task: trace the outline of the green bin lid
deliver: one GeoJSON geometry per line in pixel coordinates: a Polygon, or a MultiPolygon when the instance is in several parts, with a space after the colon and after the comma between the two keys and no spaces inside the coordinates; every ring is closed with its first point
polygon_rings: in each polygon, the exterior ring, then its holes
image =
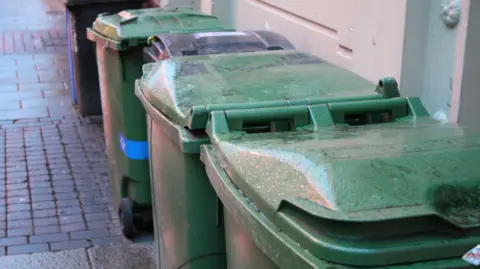
{"type": "Polygon", "coordinates": [[[303,131],[234,135],[230,133],[210,135],[213,146],[206,147],[214,152],[214,163],[218,162],[226,172],[222,181],[230,180],[251,203],[282,231],[311,254],[320,259],[341,264],[359,266],[380,266],[459,257],[480,242],[480,165],[480,131],[465,129],[452,124],[442,124],[413,117],[411,121],[359,126],[335,126],[319,128],[314,131],[303,131]]]}
{"type": "Polygon", "coordinates": [[[278,51],[183,57],[178,57],[165,60],[161,62],[144,65],[144,73],[139,84],[141,92],[155,108],[183,127],[187,127],[192,130],[197,129],[205,129],[207,118],[209,111],[231,109],[273,107],[315,103],[317,99],[323,102],[327,100],[369,99],[382,97],[374,93],[375,85],[369,81],[351,72],[325,62],[314,56],[305,53],[289,50],[278,51]]]}
{"type": "Polygon", "coordinates": [[[93,29],[101,36],[117,42],[127,42],[131,45],[136,45],[139,43],[146,43],[148,38],[157,34],[202,32],[219,31],[225,30],[221,24],[217,17],[203,14],[190,8],[173,8],[169,9],[155,8],[127,10],[114,14],[100,14],[94,22],[93,29]]]}

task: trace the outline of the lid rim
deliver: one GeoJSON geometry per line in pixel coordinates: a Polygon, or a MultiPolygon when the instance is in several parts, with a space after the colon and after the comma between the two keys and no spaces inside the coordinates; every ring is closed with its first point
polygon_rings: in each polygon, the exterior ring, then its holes
{"type": "Polygon", "coordinates": [[[194,10],[181,8],[177,9],[150,8],[148,9],[129,9],[113,14],[101,14],[95,19],[93,28],[99,33],[105,33],[107,30],[113,34],[111,35],[100,34],[117,42],[137,42],[141,39],[146,39],[150,36],[157,34],[166,34],[173,29],[179,33],[185,33],[205,31],[221,31],[225,30],[220,21],[216,16],[204,14],[194,10]],[[138,20],[142,18],[156,18],[157,21],[161,21],[164,18],[177,18],[178,22],[176,27],[171,27],[165,30],[161,23],[156,24],[150,21],[138,20]],[[118,18],[122,12],[126,12],[136,18],[134,21],[128,20],[128,23],[118,18]],[[145,29],[154,29],[158,29],[150,33],[138,34],[137,32],[141,32],[145,29]],[[205,18],[204,20],[198,19],[197,24],[192,24],[191,22],[187,24],[182,21],[188,22],[197,18],[205,18]],[[128,33],[123,31],[127,25],[131,25],[135,24],[135,29],[129,27],[128,33]],[[142,26],[149,26],[146,28],[142,26]]]}
{"type": "MultiPolygon", "coordinates": [[[[239,222],[248,226],[243,227],[249,236],[256,235],[252,237],[255,242],[258,238],[262,243],[256,242],[258,247],[269,254],[270,248],[263,248],[264,244],[268,246],[274,245],[280,247],[275,249],[275,253],[285,255],[269,255],[277,262],[285,258],[287,262],[297,258],[301,260],[300,264],[306,263],[318,265],[335,263],[340,265],[355,266],[396,266],[434,263],[438,261],[449,261],[454,264],[461,262],[460,257],[474,245],[479,238],[478,236],[465,239],[455,244],[446,245],[442,242],[438,242],[434,245],[420,240],[423,244],[418,244],[413,249],[408,243],[400,244],[404,249],[395,249],[395,253],[381,246],[366,248],[360,246],[354,250],[350,245],[339,246],[332,241],[328,242],[324,241],[312,240],[319,243],[314,246],[308,245],[298,234],[292,232],[298,224],[296,220],[291,220],[292,228],[279,226],[273,223],[249,201],[245,199],[244,193],[240,192],[238,188],[219,164],[218,151],[213,145],[202,146],[201,160],[205,165],[210,181],[228,212],[234,212],[237,218],[249,220],[239,222]],[[321,245],[322,250],[314,251],[321,245]]],[[[311,237],[310,233],[304,233],[304,237],[311,237]]],[[[276,221],[284,216],[276,216],[276,221]]]]}

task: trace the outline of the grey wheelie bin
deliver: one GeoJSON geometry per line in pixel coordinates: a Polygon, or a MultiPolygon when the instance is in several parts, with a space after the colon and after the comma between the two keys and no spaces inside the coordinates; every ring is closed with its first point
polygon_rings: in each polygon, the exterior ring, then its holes
{"type": "Polygon", "coordinates": [[[471,268],[461,257],[480,242],[480,182],[477,176],[480,172],[477,161],[480,156],[480,133],[449,124],[441,124],[431,119],[418,98],[397,97],[392,99],[355,101],[249,110],[215,111],[210,115],[207,130],[211,144],[202,146],[201,157],[212,185],[224,206],[228,269],[259,268],[265,269],[344,268],[439,269],[456,268],[471,268]],[[267,128],[251,134],[246,126],[262,124],[267,128]],[[290,128],[280,130],[273,128],[279,123],[290,128]]]}
{"type": "Polygon", "coordinates": [[[257,30],[259,31],[242,31],[206,32],[187,34],[178,34],[158,35],[151,38],[151,45],[144,49],[144,60],[147,62],[155,62],[173,57],[220,54],[233,53],[237,53],[252,52],[270,50],[291,50],[296,48],[283,36],[271,31],[257,30]]]}
{"type": "MultiPolygon", "coordinates": [[[[331,65],[311,55],[295,51],[284,50],[246,53],[184,57],[176,57],[159,62],[144,65],[144,74],[136,83],[136,93],[147,112],[153,211],[155,223],[155,230],[162,269],[184,268],[226,268],[224,230],[221,204],[206,175],[204,166],[200,160],[200,146],[210,142],[205,130],[209,114],[213,111],[222,111],[263,108],[268,107],[272,108],[357,100],[382,100],[399,94],[394,79],[381,80],[383,87],[374,84],[348,71],[331,65]]],[[[260,132],[265,126],[256,123],[247,126],[250,132],[260,132]]],[[[275,128],[281,129],[289,127],[280,122],[275,128]]]]}
{"type": "Polygon", "coordinates": [[[78,104],[79,113],[83,116],[96,116],[102,114],[100,98],[100,89],[98,79],[97,64],[95,56],[95,50],[91,43],[87,39],[85,29],[91,26],[99,14],[106,13],[116,13],[123,10],[140,8],[145,0],[65,0],[67,11],[67,30],[69,54],[70,74],[70,84],[73,101],[78,104]]]}

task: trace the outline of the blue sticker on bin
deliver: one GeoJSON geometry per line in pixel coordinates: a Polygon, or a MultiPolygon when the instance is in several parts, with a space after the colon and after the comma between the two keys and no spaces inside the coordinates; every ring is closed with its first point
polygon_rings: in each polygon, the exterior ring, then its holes
{"type": "Polygon", "coordinates": [[[76,105],[78,102],[76,91],[75,71],[74,58],[73,52],[74,48],[73,43],[72,26],[72,21],[71,12],[67,10],[66,14],[66,18],[67,22],[66,21],[68,51],[69,71],[70,82],[70,86],[71,94],[76,105]]]}
{"type": "Polygon", "coordinates": [[[119,137],[120,147],[122,151],[128,159],[135,160],[148,160],[149,158],[148,145],[148,141],[140,141],[128,140],[125,136],[120,133],[118,135],[119,137]]]}

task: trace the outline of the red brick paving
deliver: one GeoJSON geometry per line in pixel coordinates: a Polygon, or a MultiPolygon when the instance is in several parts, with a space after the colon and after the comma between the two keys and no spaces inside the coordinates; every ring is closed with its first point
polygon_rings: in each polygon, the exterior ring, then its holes
{"type": "Polygon", "coordinates": [[[67,38],[65,33],[65,29],[51,29],[49,30],[27,31],[5,32],[0,32],[0,51],[3,55],[27,53],[31,54],[65,52],[67,43],[67,38]]]}
{"type": "MultiPolygon", "coordinates": [[[[39,26],[49,25],[53,22],[42,23],[42,15],[36,15],[37,22],[24,26],[11,23],[18,18],[6,19],[0,9],[0,29],[15,29],[0,33],[0,256],[16,254],[89,247],[93,245],[120,244],[125,242],[121,232],[116,210],[112,205],[101,125],[91,124],[77,116],[68,87],[69,78],[65,28],[25,30],[39,26]]],[[[63,10],[59,5],[60,0],[48,0],[48,11],[55,12],[63,10]]],[[[5,7],[13,10],[13,1],[5,7]]],[[[17,0],[20,6],[27,0],[17,0]]],[[[28,0],[37,5],[39,0],[28,0]]]]}

